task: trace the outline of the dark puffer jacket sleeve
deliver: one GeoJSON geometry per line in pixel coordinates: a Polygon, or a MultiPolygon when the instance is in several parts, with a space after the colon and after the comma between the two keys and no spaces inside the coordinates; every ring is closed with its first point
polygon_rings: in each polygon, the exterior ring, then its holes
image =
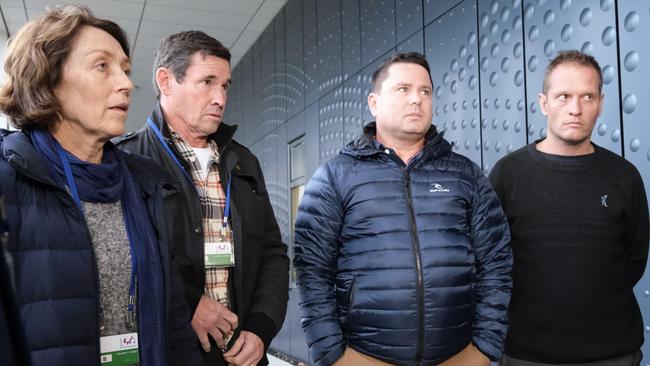
{"type": "Polygon", "coordinates": [[[331,365],[344,354],[345,346],[342,330],[338,321],[337,304],[334,291],[338,252],[340,244],[340,232],[343,216],[341,201],[331,176],[329,168],[326,163],[316,171],[307,185],[297,216],[295,234],[295,264],[297,271],[297,281],[301,296],[302,324],[313,362],[318,366],[331,365]]]}
{"type": "Polygon", "coordinates": [[[471,233],[474,247],[476,263],[476,277],[474,291],[476,302],[475,316],[473,324],[473,343],[480,351],[492,360],[498,360],[502,355],[507,328],[507,313],[512,285],[511,273],[512,263],[509,228],[497,196],[486,177],[476,167],[477,187],[471,214],[471,233]]]}

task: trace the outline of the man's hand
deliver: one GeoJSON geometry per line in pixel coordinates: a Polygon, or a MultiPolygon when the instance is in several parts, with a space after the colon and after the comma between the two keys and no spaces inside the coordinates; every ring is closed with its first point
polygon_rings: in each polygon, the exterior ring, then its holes
{"type": "Polygon", "coordinates": [[[490,362],[489,358],[482,353],[471,343],[460,352],[444,362],[438,366],[489,366],[490,362]]]}
{"type": "Polygon", "coordinates": [[[200,300],[192,319],[191,324],[205,352],[210,352],[210,344],[208,334],[214,339],[219,347],[223,348],[227,339],[232,336],[234,331],[238,325],[238,316],[232,312],[215,300],[203,295],[200,300]]]}
{"type": "Polygon", "coordinates": [[[260,338],[254,333],[246,331],[242,331],[239,337],[228,351],[224,355],[224,359],[229,365],[238,366],[253,366],[258,364],[264,355],[264,344],[260,338]]]}

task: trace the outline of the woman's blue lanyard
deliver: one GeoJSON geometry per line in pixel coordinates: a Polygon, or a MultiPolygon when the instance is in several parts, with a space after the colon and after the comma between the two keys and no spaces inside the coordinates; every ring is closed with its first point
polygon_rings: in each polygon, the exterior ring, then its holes
{"type": "MultiPolygon", "coordinates": [[[[147,123],[152,130],[167,153],[173,160],[188,180],[192,187],[196,190],[196,187],[193,180],[180,162],[165,141],[162,134],[160,130],[152,120],[148,116],[147,123]]],[[[223,227],[226,228],[228,224],[228,219],[230,211],[230,200],[231,178],[231,174],[229,173],[228,181],[226,191],[226,195],[224,212],[223,217],[223,227]]]]}
{"type": "MultiPolygon", "coordinates": [[[[55,144],[56,149],[63,167],[70,192],[75,202],[84,215],[84,210],[80,198],[70,164],[66,153],[62,147],[58,144],[55,144]]],[[[132,267],[129,290],[129,300],[127,305],[127,309],[129,317],[133,322],[135,318],[135,285],[137,273],[137,259],[133,241],[129,240],[131,256],[131,263],[132,267]]]]}

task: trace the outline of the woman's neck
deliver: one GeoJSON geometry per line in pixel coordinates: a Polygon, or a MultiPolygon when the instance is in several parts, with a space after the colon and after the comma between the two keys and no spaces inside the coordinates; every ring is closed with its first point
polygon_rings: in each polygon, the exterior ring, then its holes
{"type": "Polygon", "coordinates": [[[63,148],[81,160],[96,164],[100,164],[103,156],[103,147],[107,140],[92,135],[75,124],[65,121],[61,121],[54,126],[51,131],[52,136],[56,139],[63,148]]]}

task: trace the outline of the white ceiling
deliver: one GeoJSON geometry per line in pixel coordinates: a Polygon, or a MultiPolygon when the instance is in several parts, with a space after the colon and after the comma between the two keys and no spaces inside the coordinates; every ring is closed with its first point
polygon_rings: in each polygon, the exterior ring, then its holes
{"type": "MultiPolygon", "coordinates": [[[[132,80],[137,87],[134,91],[127,121],[127,130],[135,130],[142,126],[155,101],[151,87],[153,57],[160,40],[170,34],[184,30],[201,30],[216,38],[231,50],[233,68],[288,0],[91,0],[72,0],[68,2],[82,4],[90,7],[96,16],[111,19],[120,25],[126,32],[132,49],[132,80]]],[[[55,7],[61,1],[43,0],[0,0],[0,6],[5,23],[0,25],[0,33],[6,33],[5,24],[10,34],[14,34],[24,23],[35,18],[47,8],[55,7]]]]}

